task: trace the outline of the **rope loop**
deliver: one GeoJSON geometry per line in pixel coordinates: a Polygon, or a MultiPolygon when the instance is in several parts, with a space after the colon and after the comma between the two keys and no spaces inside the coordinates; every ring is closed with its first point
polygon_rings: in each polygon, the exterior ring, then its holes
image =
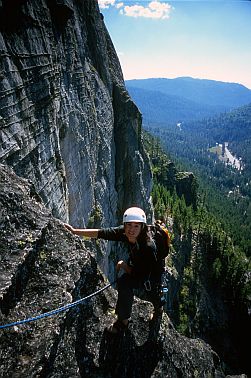
{"type": "Polygon", "coordinates": [[[116,281],[113,282],[108,284],[104,287],[89,295],[76,301],[48,312],[41,314],[37,316],[17,321],[17,322],[10,323],[8,324],[0,325],[0,329],[4,329],[20,325],[25,323],[29,323],[35,321],[48,317],[52,316],[76,306],[85,301],[97,295],[107,289],[115,283],[116,281]]]}

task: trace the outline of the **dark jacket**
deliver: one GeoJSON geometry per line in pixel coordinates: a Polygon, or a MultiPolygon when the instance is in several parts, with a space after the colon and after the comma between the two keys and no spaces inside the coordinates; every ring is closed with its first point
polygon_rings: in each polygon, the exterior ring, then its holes
{"type": "Polygon", "coordinates": [[[132,268],[132,272],[131,274],[140,280],[144,281],[150,279],[159,281],[161,273],[159,265],[156,259],[156,248],[155,244],[152,239],[140,241],[134,244],[130,243],[127,238],[124,231],[124,226],[120,226],[118,227],[107,228],[105,229],[100,229],[98,233],[98,238],[101,238],[107,240],[124,242],[128,247],[128,255],[129,253],[128,263],[132,268]]]}

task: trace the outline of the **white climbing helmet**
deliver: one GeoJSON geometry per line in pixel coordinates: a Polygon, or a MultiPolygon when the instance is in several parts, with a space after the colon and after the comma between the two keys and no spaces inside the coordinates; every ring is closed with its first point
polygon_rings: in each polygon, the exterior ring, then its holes
{"type": "Polygon", "coordinates": [[[134,222],[146,223],[146,217],[145,213],[141,208],[135,207],[131,207],[126,210],[123,216],[123,223],[134,222]]]}

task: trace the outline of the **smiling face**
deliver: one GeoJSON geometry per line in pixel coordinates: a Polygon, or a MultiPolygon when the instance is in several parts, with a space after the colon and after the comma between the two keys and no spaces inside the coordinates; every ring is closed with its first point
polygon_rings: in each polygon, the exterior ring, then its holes
{"type": "Polygon", "coordinates": [[[125,234],[127,237],[130,243],[135,243],[141,231],[142,227],[142,223],[134,222],[127,222],[129,223],[125,223],[125,234]]]}

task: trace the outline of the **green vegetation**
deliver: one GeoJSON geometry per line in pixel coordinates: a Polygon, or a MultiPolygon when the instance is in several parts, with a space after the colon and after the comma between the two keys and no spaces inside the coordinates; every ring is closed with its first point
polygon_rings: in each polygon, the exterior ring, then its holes
{"type": "Polygon", "coordinates": [[[250,357],[247,352],[250,348],[250,339],[247,330],[250,326],[251,272],[251,104],[226,114],[200,121],[171,123],[159,122],[157,112],[153,122],[149,122],[150,118],[145,113],[145,128],[161,140],[161,144],[149,134],[144,137],[152,164],[154,180],[152,196],[156,214],[160,218],[164,218],[172,232],[172,251],[168,259],[168,266],[174,273],[170,278],[170,294],[169,314],[177,330],[190,337],[204,338],[230,365],[236,361],[238,372],[250,370],[250,357]],[[240,156],[243,169],[239,170],[233,165],[234,160],[228,150],[239,159],[240,156]],[[191,171],[197,179],[188,181],[192,176],[183,171],[191,171]],[[231,345],[232,350],[226,351],[226,345],[231,345]],[[162,150],[168,151],[168,157],[162,150]],[[183,172],[179,175],[178,170],[183,172]]]}
{"type": "Polygon", "coordinates": [[[205,206],[210,213],[214,215],[223,228],[231,237],[235,246],[238,246],[247,256],[251,257],[251,105],[247,105],[230,113],[224,114],[216,118],[212,118],[201,121],[197,121],[181,124],[180,129],[175,125],[167,125],[157,126],[153,124],[148,127],[149,132],[157,136],[161,141],[163,146],[182,169],[192,171],[196,176],[199,186],[199,196],[206,193],[205,206]],[[245,168],[241,171],[230,165],[227,165],[220,161],[214,151],[210,153],[210,148],[217,144],[229,142],[229,149],[235,153],[238,157],[241,156],[245,168]]]}
{"type": "MultiPolygon", "coordinates": [[[[231,237],[238,241],[238,231],[241,226],[241,222],[235,209],[231,207],[231,202],[220,201],[219,189],[217,193],[216,187],[209,187],[206,180],[201,180],[202,185],[198,188],[198,197],[196,206],[186,204],[184,195],[178,196],[176,190],[174,177],[177,177],[174,165],[170,162],[169,158],[163,151],[158,140],[145,132],[144,141],[151,160],[154,181],[152,197],[156,217],[164,219],[168,223],[169,219],[173,220],[172,226],[173,230],[173,250],[180,250],[180,240],[186,240],[190,247],[189,257],[184,268],[181,287],[179,295],[178,306],[175,317],[178,330],[188,336],[193,336],[196,312],[202,283],[216,292],[221,292],[222,300],[232,303],[237,313],[241,307],[247,309],[251,296],[251,289],[249,276],[251,267],[249,258],[245,254],[246,249],[234,244],[231,237]],[[222,222],[222,217],[227,217],[228,211],[238,224],[229,234],[226,222],[222,222]],[[212,202],[210,208],[208,204],[209,197],[212,202]]],[[[235,200],[245,209],[247,205],[244,200],[236,197],[235,200]]],[[[245,227],[250,227],[250,221],[245,227]]],[[[250,234],[244,239],[247,241],[250,234]]]]}

